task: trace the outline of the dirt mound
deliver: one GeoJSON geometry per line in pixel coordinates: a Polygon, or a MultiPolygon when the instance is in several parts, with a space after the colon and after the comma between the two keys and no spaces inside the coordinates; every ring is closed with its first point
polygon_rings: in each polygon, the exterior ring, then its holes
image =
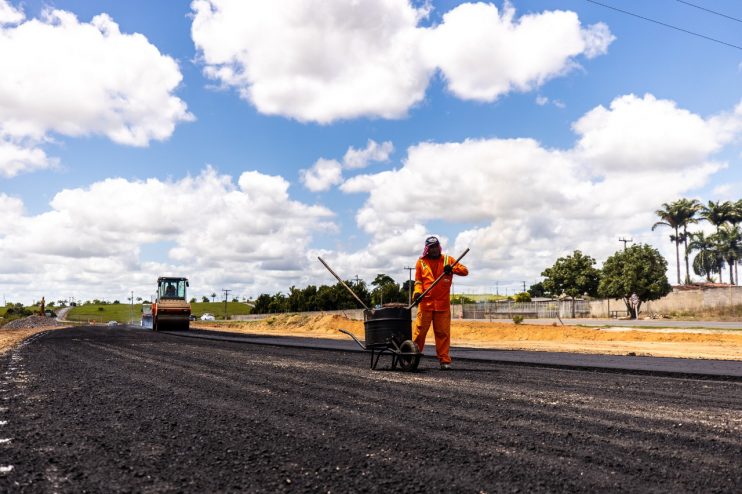
{"type": "Polygon", "coordinates": [[[6,330],[13,329],[23,329],[44,328],[57,327],[61,324],[53,318],[35,315],[34,315],[23,318],[14,320],[2,326],[0,329],[6,330]]]}
{"type": "MultiPolygon", "coordinates": [[[[499,349],[551,351],[624,355],[628,354],[688,358],[702,358],[742,360],[742,333],[717,332],[699,333],[691,330],[668,333],[632,328],[624,330],[563,326],[534,325],[499,322],[478,322],[454,320],[452,324],[452,345],[499,349]]],[[[351,320],[336,314],[316,315],[288,314],[272,316],[262,320],[245,322],[213,323],[198,322],[192,326],[200,328],[243,333],[347,339],[338,329],[348,330],[361,339],[365,338],[363,321],[351,320]]],[[[433,333],[431,329],[427,339],[427,344],[433,345],[433,333]]]]}

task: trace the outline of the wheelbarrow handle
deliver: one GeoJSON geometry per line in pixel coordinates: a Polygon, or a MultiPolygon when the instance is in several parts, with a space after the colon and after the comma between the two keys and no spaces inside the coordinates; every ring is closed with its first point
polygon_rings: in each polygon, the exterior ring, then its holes
{"type": "MultiPolygon", "coordinates": [[[[416,306],[420,303],[427,293],[431,291],[445,275],[445,273],[441,273],[435,281],[408,306],[407,309],[411,309],[416,306]]],[[[462,258],[468,253],[470,249],[468,247],[455,261],[451,266],[452,268],[457,265],[462,258]]]]}
{"type": "Polygon", "coordinates": [[[367,347],[357,338],[350,332],[346,330],[342,329],[339,329],[339,332],[343,333],[351,337],[363,350],[367,350],[367,347]]]}

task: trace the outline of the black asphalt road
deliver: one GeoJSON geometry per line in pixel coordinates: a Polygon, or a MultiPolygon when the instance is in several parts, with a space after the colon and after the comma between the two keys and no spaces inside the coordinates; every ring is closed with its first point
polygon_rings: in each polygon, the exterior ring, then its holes
{"type": "Polygon", "coordinates": [[[2,359],[0,430],[0,492],[324,492],[398,491],[403,492],[594,492],[598,491],[739,492],[742,476],[742,384],[737,382],[458,361],[455,371],[439,371],[433,360],[424,360],[418,373],[367,370],[367,356],[357,353],[195,339],[122,328],[74,328],[43,334],[2,359]]]}

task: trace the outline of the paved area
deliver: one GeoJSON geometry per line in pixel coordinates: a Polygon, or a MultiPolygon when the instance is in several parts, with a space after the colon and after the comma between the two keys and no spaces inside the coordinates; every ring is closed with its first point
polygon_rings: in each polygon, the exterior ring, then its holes
{"type": "Polygon", "coordinates": [[[0,360],[2,400],[0,450],[0,492],[438,492],[638,492],[734,492],[742,482],[742,384],[736,382],[550,368],[461,360],[455,371],[441,371],[427,358],[418,373],[371,371],[359,363],[359,353],[188,338],[121,328],[72,328],[39,335],[0,360]]]}
{"type": "MultiPolygon", "coordinates": [[[[549,352],[506,350],[494,350],[474,348],[452,347],[451,355],[454,360],[462,359],[568,368],[620,371],[629,371],[637,373],[661,373],[682,375],[688,377],[718,377],[733,380],[742,380],[742,361],[714,360],[592,354],[585,354],[566,352],[549,352]]],[[[250,335],[204,330],[193,330],[186,332],[173,332],[168,334],[183,338],[195,338],[239,342],[266,345],[363,352],[361,348],[349,338],[345,340],[314,338],[250,335]]],[[[435,357],[434,344],[426,346],[424,354],[429,357],[435,357]]],[[[361,366],[368,361],[370,368],[370,359],[365,356],[358,356],[361,366]]]]}

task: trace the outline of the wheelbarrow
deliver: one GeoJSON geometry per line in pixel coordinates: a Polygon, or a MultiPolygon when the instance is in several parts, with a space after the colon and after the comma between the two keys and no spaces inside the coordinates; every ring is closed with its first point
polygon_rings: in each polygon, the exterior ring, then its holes
{"type": "MultiPolygon", "coordinates": [[[[364,309],[365,342],[360,340],[347,330],[341,329],[339,331],[351,337],[362,349],[371,353],[371,369],[375,370],[381,355],[388,354],[392,356],[392,369],[398,368],[403,371],[412,371],[417,370],[422,354],[412,339],[411,318],[411,309],[418,305],[425,295],[436,286],[443,277],[443,273],[421,294],[409,305],[401,304],[389,304],[377,309],[370,309],[353,291],[329,266],[322,258],[318,256],[319,260],[338,281],[345,287],[364,309]]],[[[451,266],[455,266],[468,252],[468,247],[451,266]]]]}
{"type": "Polygon", "coordinates": [[[417,369],[422,355],[417,346],[412,340],[411,321],[411,309],[403,304],[388,304],[378,309],[365,309],[364,314],[365,342],[361,341],[350,332],[343,329],[338,330],[349,336],[364,350],[371,353],[371,369],[375,370],[382,354],[390,354],[392,358],[391,367],[393,371],[398,366],[401,371],[413,371],[417,369]]]}

